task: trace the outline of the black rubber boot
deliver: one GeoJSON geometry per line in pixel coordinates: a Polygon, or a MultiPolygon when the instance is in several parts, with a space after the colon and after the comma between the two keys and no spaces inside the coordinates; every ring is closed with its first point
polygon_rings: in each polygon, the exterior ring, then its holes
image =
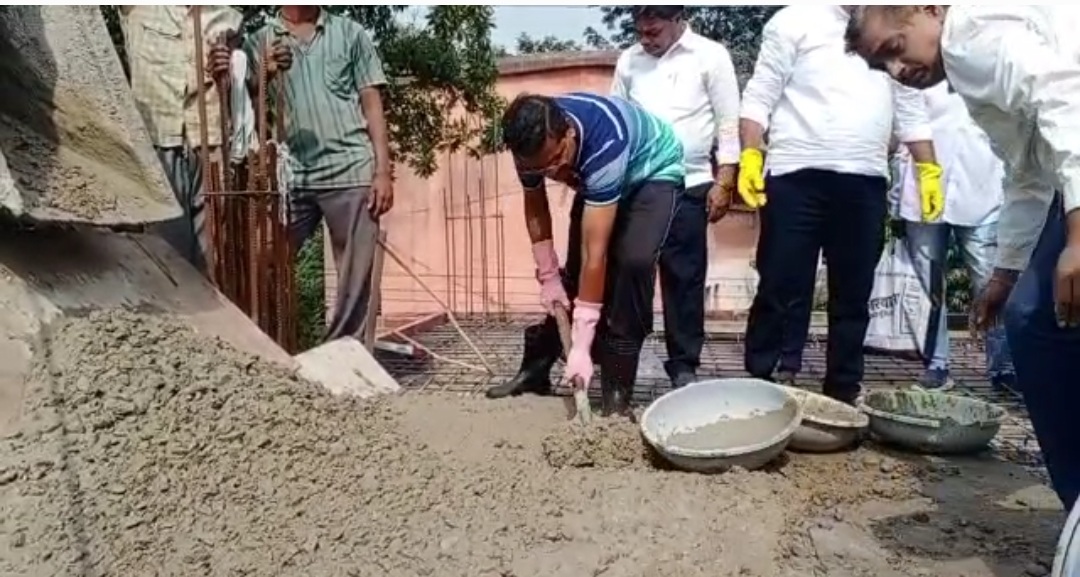
{"type": "Polygon", "coordinates": [[[862,390],[860,385],[837,386],[830,383],[824,383],[823,388],[823,395],[851,406],[857,406],[860,395],[862,390]]]}
{"type": "Polygon", "coordinates": [[[604,355],[600,368],[601,394],[601,416],[621,415],[633,418],[633,394],[636,381],[640,352],[632,354],[609,352],[604,355]]]}
{"type": "Polygon", "coordinates": [[[552,391],[550,372],[561,352],[557,334],[553,338],[545,324],[528,326],[523,334],[525,342],[522,362],[517,374],[507,381],[488,389],[486,393],[487,398],[496,399],[525,394],[550,395],[552,391]]]}

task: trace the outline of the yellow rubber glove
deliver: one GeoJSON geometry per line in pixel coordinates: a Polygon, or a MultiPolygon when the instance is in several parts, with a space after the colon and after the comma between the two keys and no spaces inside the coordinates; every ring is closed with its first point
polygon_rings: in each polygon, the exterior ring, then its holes
{"type": "Polygon", "coordinates": [[[944,209],[944,194],[942,184],[943,169],[937,163],[915,163],[918,179],[921,204],[921,214],[924,222],[930,222],[937,221],[942,216],[944,209]]]}
{"type": "Polygon", "coordinates": [[[746,205],[754,209],[760,208],[766,204],[764,177],[764,156],[760,150],[752,148],[742,150],[740,157],[739,172],[737,182],[737,191],[746,205]]]}

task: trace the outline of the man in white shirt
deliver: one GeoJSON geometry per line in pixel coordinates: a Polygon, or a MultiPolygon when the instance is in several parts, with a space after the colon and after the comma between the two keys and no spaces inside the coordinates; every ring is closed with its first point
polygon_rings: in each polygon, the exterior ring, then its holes
{"type": "Polygon", "coordinates": [[[1080,427],[1074,414],[1080,402],[1080,241],[1080,34],[1080,8],[1073,6],[857,6],[847,33],[848,48],[905,84],[923,89],[944,80],[963,98],[974,120],[984,129],[1007,168],[1005,199],[999,221],[997,267],[975,310],[976,322],[986,327],[1002,309],[1020,387],[1054,487],[1067,509],[1073,508],[1080,490],[1080,427]]]}
{"type": "Polygon", "coordinates": [[[616,66],[611,93],[634,102],[672,125],[683,146],[686,172],[686,189],[659,261],[668,360],[665,368],[675,388],[683,387],[695,380],[704,341],[704,310],[707,263],[707,226],[725,216],[733,197],[739,153],[738,133],[739,89],[731,57],[724,46],[694,33],[683,19],[683,6],[634,6],[632,12],[640,42],[622,52],[616,66]],[[715,176],[712,162],[714,150],[716,162],[715,176]]]}
{"type": "MultiPolygon", "coordinates": [[[[899,216],[904,222],[905,240],[923,285],[935,299],[935,312],[932,319],[926,371],[920,384],[925,389],[947,390],[954,384],[949,375],[949,333],[947,323],[947,258],[950,241],[956,240],[976,297],[990,279],[997,248],[997,225],[1003,194],[1004,167],[991,149],[987,135],[973,122],[960,95],[950,92],[945,82],[924,91],[933,134],[935,153],[944,171],[945,194],[943,215],[938,222],[922,222],[919,194],[914,167],[907,152],[902,150],[899,184],[899,216]]],[[[1009,390],[1015,386],[1015,377],[1003,327],[998,324],[986,332],[986,360],[988,377],[996,390],[1009,390]]]]}
{"type": "Polygon", "coordinates": [[[887,215],[887,151],[894,128],[920,164],[921,192],[940,192],[940,169],[934,161],[930,130],[922,97],[868,68],[865,62],[844,52],[844,34],[850,14],[843,6],[793,6],[783,8],[765,24],[758,60],[743,95],[740,126],[741,154],[738,193],[752,207],[762,207],[756,261],[760,279],[747,327],[744,365],[753,377],[771,379],[779,361],[785,332],[792,333],[799,319],[793,319],[791,303],[812,297],[819,258],[823,250],[828,272],[828,344],[824,392],[835,399],[854,404],[860,393],[864,370],[863,345],[869,320],[868,303],[874,280],[874,273],[884,242],[884,227],[887,215]],[[767,164],[763,153],[765,131],[769,133],[767,164]]]}

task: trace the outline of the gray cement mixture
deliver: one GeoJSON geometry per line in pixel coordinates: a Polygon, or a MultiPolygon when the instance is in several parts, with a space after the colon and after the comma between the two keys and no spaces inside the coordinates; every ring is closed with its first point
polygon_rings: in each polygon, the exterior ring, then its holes
{"type": "Polygon", "coordinates": [[[120,66],[107,31],[96,7],[67,9],[15,6],[0,12],[0,153],[10,174],[0,174],[0,178],[11,177],[20,198],[0,197],[0,205],[21,216],[25,211],[50,220],[137,223],[160,220],[173,203],[120,66]]]}
{"type": "Polygon", "coordinates": [[[664,445],[692,451],[723,450],[734,450],[756,445],[771,437],[775,438],[793,422],[796,415],[795,410],[784,408],[742,418],[731,418],[725,417],[713,422],[692,429],[676,431],[667,437],[664,445]]]}
{"type": "Polygon", "coordinates": [[[630,426],[605,422],[588,431],[567,423],[563,403],[553,399],[515,399],[498,403],[469,397],[406,395],[375,404],[331,397],[310,384],[161,317],[111,311],[59,322],[38,345],[39,362],[18,433],[0,440],[0,576],[251,576],[686,577],[921,576],[1012,577],[1045,575],[1063,517],[1046,489],[1019,468],[990,460],[961,463],[907,460],[866,450],[844,455],[790,456],[767,471],[706,476],[655,469],[630,426]]]}

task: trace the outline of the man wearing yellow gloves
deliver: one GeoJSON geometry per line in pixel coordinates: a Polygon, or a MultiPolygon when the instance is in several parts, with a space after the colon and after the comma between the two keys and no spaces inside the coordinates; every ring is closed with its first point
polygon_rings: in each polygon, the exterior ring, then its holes
{"type": "MultiPolygon", "coordinates": [[[[946,390],[954,385],[949,373],[949,333],[947,325],[948,302],[947,296],[948,251],[950,244],[955,241],[976,294],[988,283],[996,256],[998,219],[1003,197],[1004,168],[991,149],[986,135],[974,122],[959,95],[950,92],[945,82],[924,91],[934,137],[935,151],[947,175],[944,211],[932,222],[924,222],[927,211],[925,195],[920,195],[919,180],[907,154],[903,155],[899,201],[899,217],[904,224],[904,239],[916,271],[934,303],[930,334],[927,344],[926,371],[919,384],[925,389],[946,390]]],[[[987,375],[995,389],[1007,390],[1014,386],[1015,377],[1003,327],[996,324],[985,333],[987,375]]]]}
{"type": "Polygon", "coordinates": [[[893,129],[918,163],[921,188],[928,201],[924,216],[935,219],[942,211],[941,171],[935,162],[925,104],[920,95],[889,80],[883,73],[871,71],[863,60],[844,53],[844,34],[850,15],[847,7],[788,6],[776,13],[764,27],[758,60],[743,96],[740,125],[742,148],[737,191],[748,206],[761,209],[756,262],[760,280],[748,323],[744,359],[746,370],[755,378],[772,379],[780,357],[785,330],[807,320],[793,318],[791,303],[812,297],[819,258],[823,250],[828,269],[828,341],[824,394],[852,404],[860,394],[864,368],[863,345],[869,320],[868,302],[873,286],[875,269],[883,246],[887,208],[887,152],[893,129]],[[770,134],[766,167],[765,132],[770,134]]]}

